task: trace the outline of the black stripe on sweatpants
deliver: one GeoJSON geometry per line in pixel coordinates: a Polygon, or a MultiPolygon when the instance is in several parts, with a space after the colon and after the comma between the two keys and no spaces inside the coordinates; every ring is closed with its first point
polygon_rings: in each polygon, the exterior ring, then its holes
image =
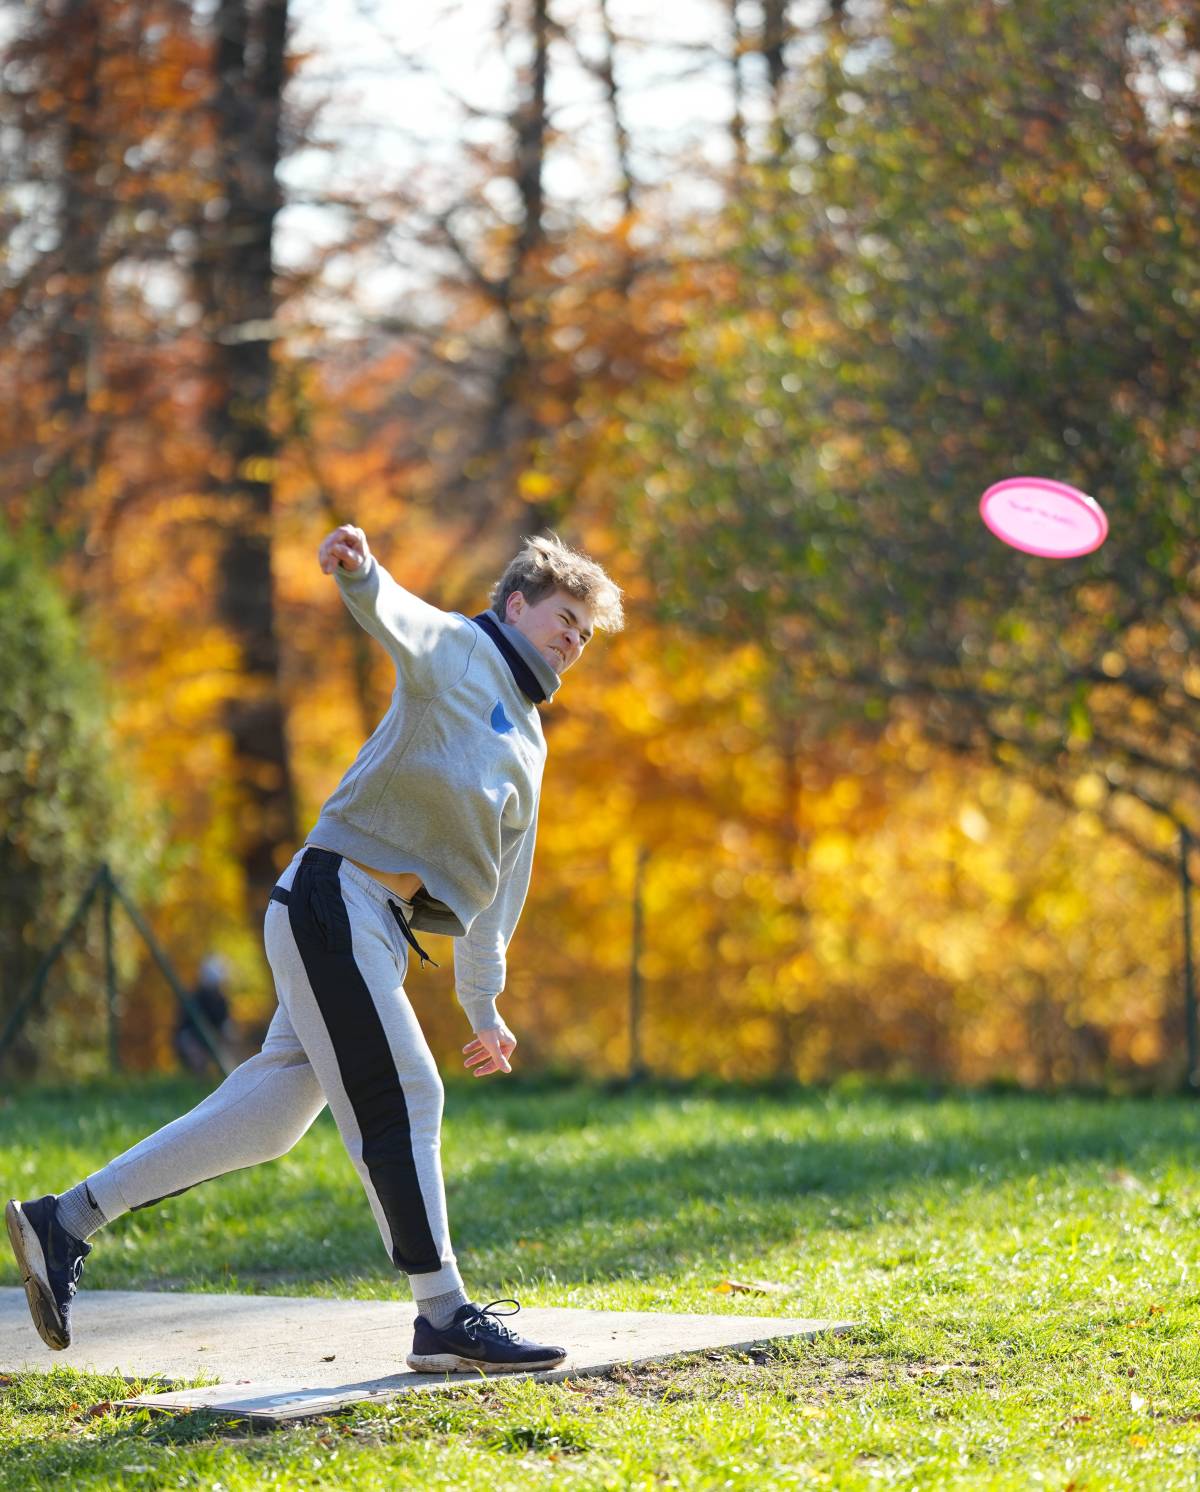
{"type": "Polygon", "coordinates": [[[287,907],[294,939],[333,1047],[343,1085],[361,1135],[363,1161],[388,1223],[395,1266],[410,1274],[432,1273],[442,1267],[428,1219],[412,1152],[410,1123],[404,1093],[381,1021],[370,992],[354,960],[349,915],[342,896],[338,871],[342,857],[332,852],[309,847],[296,871],[287,907]]]}

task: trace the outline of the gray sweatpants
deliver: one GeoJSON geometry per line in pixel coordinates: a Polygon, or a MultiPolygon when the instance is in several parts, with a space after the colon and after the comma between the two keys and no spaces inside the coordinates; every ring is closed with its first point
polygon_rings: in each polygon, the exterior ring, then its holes
{"type": "Polygon", "coordinates": [[[260,1053],[240,1066],[197,1107],[137,1144],[87,1179],[95,1201],[109,1220],[220,1175],[283,1155],[298,1141],[328,1102],[394,1264],[409,1275],[415,1298],[422,1300],[462,1287],[448,1231],[439,1149],[443,1087],[432,1055],[402,986],[409,952],[392,908],[409,909],[380,883],[333,852],[311,847],[299,851],[280,879],[265,916],[265,945],[280,1001],[260,1053]]]}

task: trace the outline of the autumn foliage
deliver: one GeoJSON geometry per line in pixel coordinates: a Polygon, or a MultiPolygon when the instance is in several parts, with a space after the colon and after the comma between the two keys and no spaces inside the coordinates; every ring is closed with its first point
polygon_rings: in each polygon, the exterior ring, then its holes
{"type": "MultiPolygon", "coordinates": [[[[945,1],[913,6],[747,7],[718,3],[684,61],[729,94],[729,120],[658,168],[638,135],[635,53],[668,42],[627,32],[619,4],[477,6],[508,78],[494,106],[466,112],[451,169],[403,167],[356,157],[335,132],[340,76],[280,0],[153,1],[141,7],[39,0],[6,39],[6,250],[0,269],[0,501],[9,535],[32,534],[105,679],[103,742],[69,742],[71,772],[92,747],[122,778],[120,827],[78,840],[125,875],[186,978],[214,947],[233,961],[237,1015],[252,1034],[273,1008],[258,930],[267,890],[386,704],[393,681],[387,656],[353,626],[314,553],[328,527],[353,520],[398,581],[442,607],[476,611],[521,534],[553,526],[602,561],[628,593],[628,632],[593,644],[544,717],[550,750],[533,890],[511,953],[505,1009],[527,1064],[626,1071],[631,984],[640,998],[639,1057],[656,1073],[818,1079],[849,1071],[1030,1084],[1179,1081],[1184,1062],[1179,828],[1200,828],[1200,610],[1196,119],[1200,41],[1188,6],[945,1]],[[1109,506],[1114,538],[1097,557],[1057,567],[1003,552],[974,520],[987,482],[1021,469],[1076,479],[1109,506]],[[572,138],[556,87],[592,98],[595,117],[572,138]],[[324,153],[342,164],[318,193],[299,165],[324,153]],[[321,225],[304,253],[286,231],[291,208],[321,225]]],[[[121,944],[124,1061],[138,1068],[169,1063],[174,1010],[158,976],[127,936],[121,944]]],[[[1,743],[5,866],[58,863],[17,843],[15,804],[58,780],[21,766],[43,723],[6,713],[1,743]]],[[[411,976],[409,990],[440,1056],[467,1035],[444,967],[411,976]]],[[[3,935],[35,950],[53,941],[86,856],[3,935]]],[[[423,60],[391,38],[397,79],[415,88],[423,60]]],[[[67,971],[54,999],[91,978],[85,962],[67,971]]]]}

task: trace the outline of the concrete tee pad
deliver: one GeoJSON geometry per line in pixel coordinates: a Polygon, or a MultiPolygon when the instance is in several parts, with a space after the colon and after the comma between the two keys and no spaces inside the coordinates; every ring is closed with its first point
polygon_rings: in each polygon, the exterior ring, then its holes
{"type": "MultiPolygon", "coordinates": [[[[409,1391],[443,1390],[484,1381],[483,1376],[414,1374],[403,1367],[411,1345],[414,1308],[411,1302],[354,1301],[270,1296],[82,1291],[73,1307],[73,1346],[51,1353],[34,1331],[22,1288],[0,1290],[0,1371],[43,1370],[58,1366],[177,1381],[206,1376],[218,1378],[216,1386],[146,1394],[123,1403],[179,1411],[207,1409],[274,1424],[318,1415],[364,1400],[382,1401],[409,1391]]],[[[797,1318],[563,1309],[529,1307],[511,1323],[524,1335],[570,1348],[563,1365],[547,1372],[500,1375],[549,1381],[604,1372],[616,1366],[712,1349],[745,1349],[772,1341],[848,1330],[851,1323],[797,1318]]]]}

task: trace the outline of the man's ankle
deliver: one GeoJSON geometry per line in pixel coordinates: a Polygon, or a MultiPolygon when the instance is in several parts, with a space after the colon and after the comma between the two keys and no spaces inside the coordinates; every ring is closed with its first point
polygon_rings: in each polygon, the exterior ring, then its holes
{"type": "Polygon", "coordinates": [[[469,1298],[461,1286],[454,1290],[416,1301],[418,1313],[426,1318],[436,1330],[441,1330],[449,1326],[458,1310],[467,1303],[469,1298]]]}
{"type": "Polygon", "coordinates": [[[84,1180],[68,1191],[58,1196],[55,1211],[55,1217],[60,1226],[78,1240],[85,1241],[102,1228],[108,1220],[96,1202],[87,1184],[84,1180]]]}

